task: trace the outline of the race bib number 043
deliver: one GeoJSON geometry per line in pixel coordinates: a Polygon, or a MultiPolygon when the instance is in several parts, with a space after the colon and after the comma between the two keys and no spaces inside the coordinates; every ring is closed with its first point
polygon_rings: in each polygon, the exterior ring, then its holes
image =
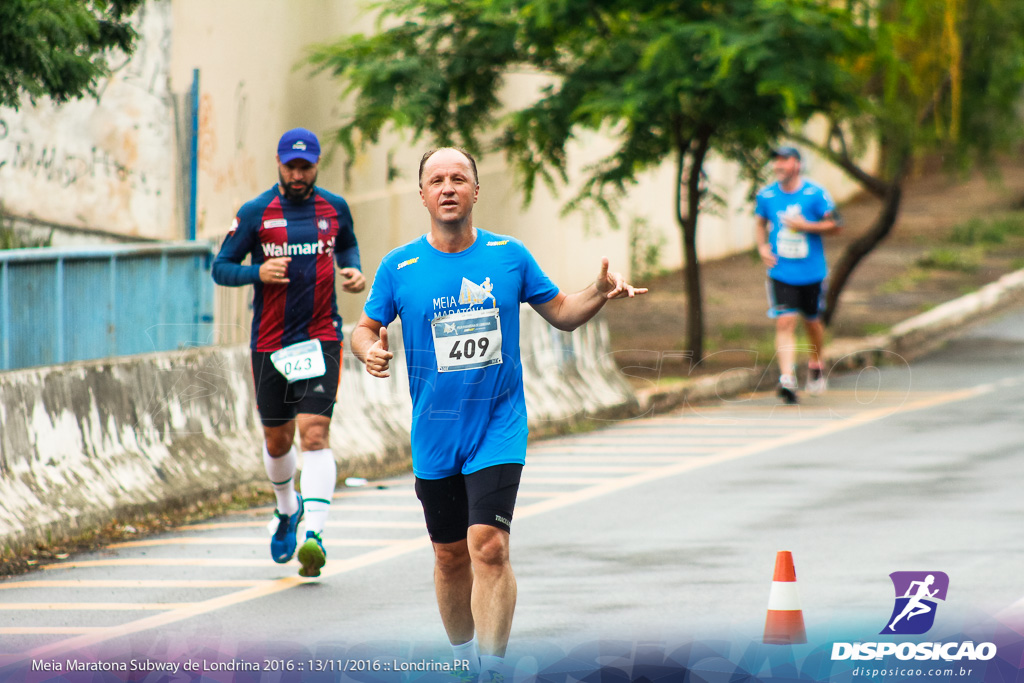
{"type": "Polygon", "coordinates": [[[439,318],[432,322],[432,329],[438,372],[461,371],[485,367],[502,363],[502,342],[499,313],[498,308],[485,310],[461,312],[439,318]]]}
{"type": "Polygon", "coordinates": [[[299,380],[322,376],[326,371],[320,340],[314,339],[288,346],[271,354],[270,359],[279,372],[291,383],[299,380]]]}

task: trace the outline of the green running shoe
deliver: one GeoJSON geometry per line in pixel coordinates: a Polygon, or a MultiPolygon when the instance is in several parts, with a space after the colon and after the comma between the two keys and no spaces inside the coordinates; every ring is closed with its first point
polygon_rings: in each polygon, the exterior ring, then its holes
{"type": "Polygon", "coordinates": [[[306,535],[306,539],[298,551],[298,559],[301,565],[299,571],[299,575],[303,577],[315,577],[320,576],[322,567],[326,564],[326,552],[324,548],[320,534],[312,531],[307,531],[306,535]]]}

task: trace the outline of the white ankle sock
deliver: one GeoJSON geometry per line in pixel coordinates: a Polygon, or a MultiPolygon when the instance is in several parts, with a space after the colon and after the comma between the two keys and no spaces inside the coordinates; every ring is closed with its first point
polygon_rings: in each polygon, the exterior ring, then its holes
{"type": "Polygon", "coordinates": [[[468,671],[475,674],[480,672],[480,657],[476,639],[475,637],[468,642],[458,645],[452,645],[453,659],[457,661],[463,660],[468,663],[468,671]]]}
{"type": "Polygon", "coordinates": [[[501,671],[504,663],[504,658],[494,655],[486,655],[482,654],[480,657],[480,666],[481,672],[492,671],[501,671]]]}
{"type": "Polygon", "coordinates": [[[282,513],[290,515],[298,511],[298,506],[294,484],[294,479],[297,463],[297,452],[294,446],[285,454],[279,457],[271,457],[264,442],[263,451],[263,459],[265,470],[274,490],[277,501],[277,510],[282,513]]]}
{"type": "Polygon", "coordinates": [[[300,484],[305,506],[305,530],[319,533],[323,531],[337,480],[337,467],[332,451],[328,449],[303,452],[303,465],[300,478],[300,484]]]}

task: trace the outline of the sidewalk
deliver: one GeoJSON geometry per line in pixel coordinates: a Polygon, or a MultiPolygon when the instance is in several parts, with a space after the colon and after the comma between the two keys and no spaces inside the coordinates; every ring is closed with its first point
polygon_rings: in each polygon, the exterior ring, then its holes
{"type": "MultiPolygon", "coordinates": [[[[936,348],[965,327],[1008,309],[1024,304],[1024,269],[1009,274],[975,292],[951,301],[896,325],[888,333],[857,339],[841,339],[827,346],[825,352],[825,365],[834,372],[888,364],[895,358],[910,360],[936,348]]],[[[636,390],[642,415],[664,413],[689,403],[707,402],[758,390],[770,390],[778,380],[778,368],[774,366],[761,368],[739,368],[701,377],[667,388],[654,387],[636,390]]]]}

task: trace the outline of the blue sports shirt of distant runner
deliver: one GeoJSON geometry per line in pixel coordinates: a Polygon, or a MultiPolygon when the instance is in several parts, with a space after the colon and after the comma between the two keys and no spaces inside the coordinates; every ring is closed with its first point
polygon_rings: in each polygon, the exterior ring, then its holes
{"type": "Polygon", "coordinates": [[[542,304],[552,300],[559,292],[520,240],[478,229],[476,240],[468,249],[457,253],[443,253],[430,245],[425,235],[389,253],[379,265],[364,311],[369,318],[387,325],[400,316],[413,406],[412,446],[414,475],[422,479],[439,479],[461,473],[468,474],[496,464],[525,463],[527,423],[519,340],[521,303],[542,304]]]}
{"type": "Polygon", "coordinates": [[[318,187],[305,200],[295,201],[285,198],[276,185],[241,207],[212,267],[213,278],[219,285],[231,286],[254,285],[253,313],[251,347],[254,351],[276,351],[286,346],[311,339],[326,341],[342,340],[341,319],[337,310],[334,266],[360,268],[360,258],[349,207],[343,198],[318,187]],[[288,284],[264,284],[259,277],[259,268],[266,260],[282,256],[291,257],[287,272],[288,284]],[[240,265],[247,255],[251,255],[251,265],[240,265]]]}
{"type": "Polygon", "coordinates": [[[786,216],[801,216],[809,222],[819,222],[828,214],[835,211],[835,205],[829,193],[822,186],[803,178],[800,188],[792,193],[783,192],[777,181],[757,194],[755,213],[768,221],[770,226],[769,241],[773,252],[777,257],[777,264],[768,271],[769,278],[792,285],[802,285],[822,282],[827,275],[827,265],[820,235],[787,229],[781,219],[786,216]]]}

